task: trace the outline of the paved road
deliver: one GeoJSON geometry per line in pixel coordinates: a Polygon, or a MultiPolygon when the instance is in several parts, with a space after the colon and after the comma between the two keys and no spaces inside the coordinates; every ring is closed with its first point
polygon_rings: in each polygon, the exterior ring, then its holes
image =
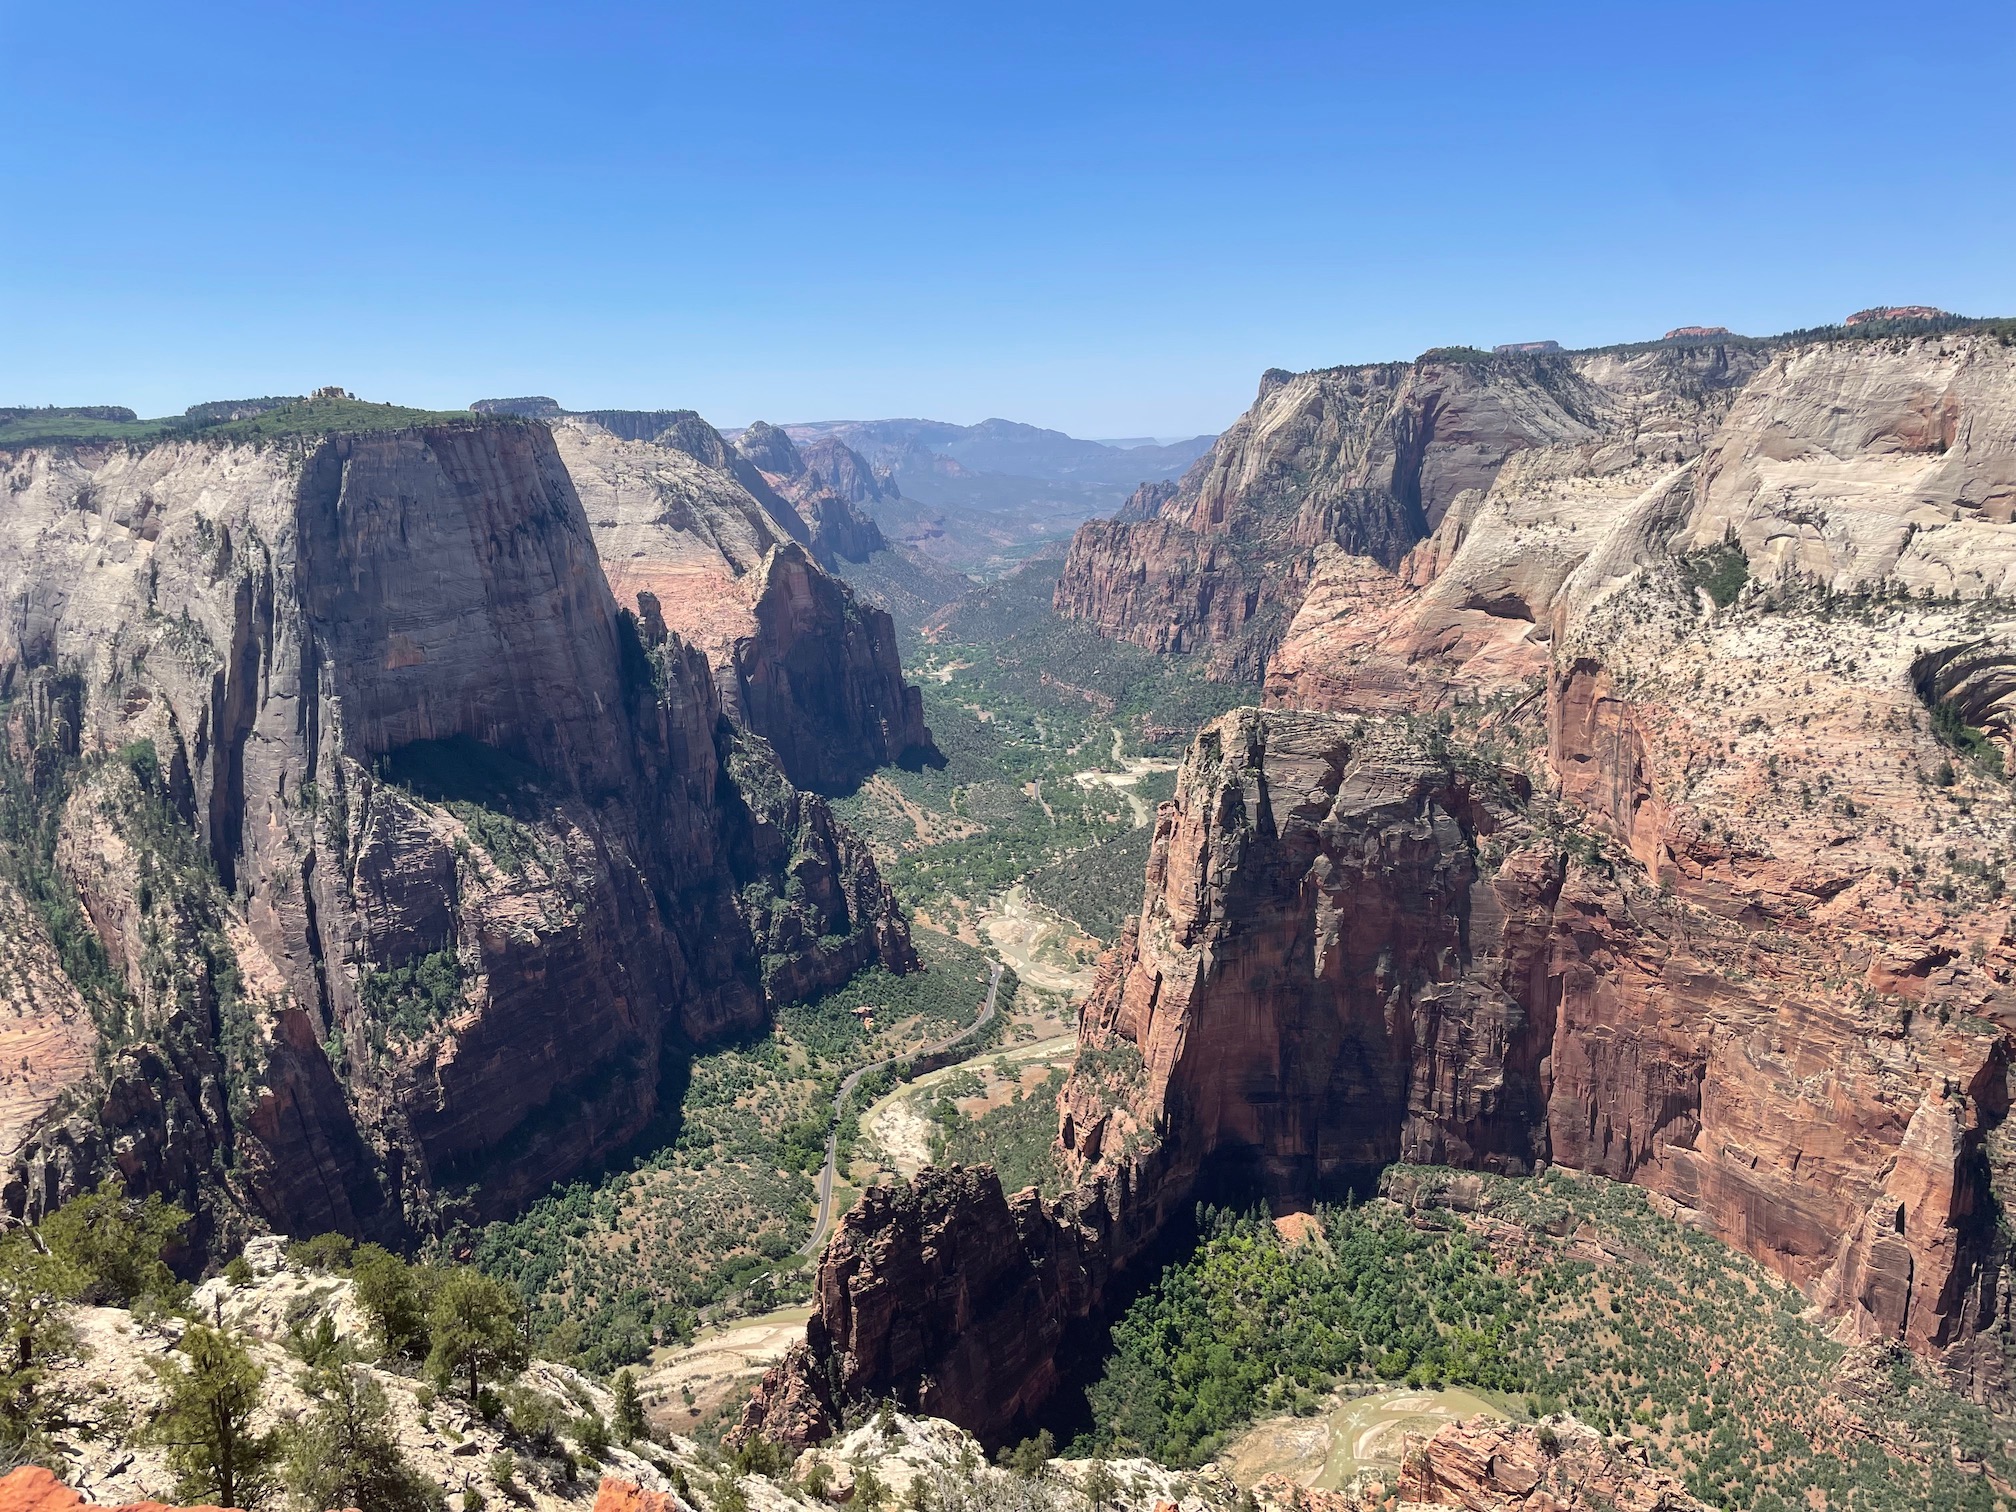
{"type": "Polygon", "coordinates": [[[938,1041],[901,1056],[892,1057],[854,1070],[840,1085],[832,1105],[833,1128],[829,1132],[825,1161],[819,1180],[819,1208],[814,1230],[810,1238],[796,1253],[815,1256],[825,1241],[833,1220],[833,1189],[836,1177],[838,1119],[847,1099],[866,1075],[901,1061],[936,1054],[985,1026],[995,1014],[999,985],[1004,969],[1001,963],[992,963],[989,986],[983,1007],[974,1023],[938,1041]]]}

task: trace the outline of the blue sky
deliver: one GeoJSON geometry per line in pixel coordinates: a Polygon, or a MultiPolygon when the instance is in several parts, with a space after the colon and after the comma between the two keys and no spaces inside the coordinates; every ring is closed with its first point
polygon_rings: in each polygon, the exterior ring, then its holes
{"type": "Polygon", "coordinates": [[[1412,356],[1429,345],[1552,337],[1573,345],[1635,339],[1694,321],[1760,333],[1831,320],[1870,302],[1928,302],[1973,313],[2016,313],[2016,6],[1462,4],[657,6],[612,4],[32,5],[0,0],[0,403],[123,403],[158,414],[206,399],[341,383],[372,399],[455,406],[486,395],[544,391],[572,406],[694,406],[714,420],[1009,416],[1097,437],[1220,429],[1250,400],[1260,370],[1412,356]]]}

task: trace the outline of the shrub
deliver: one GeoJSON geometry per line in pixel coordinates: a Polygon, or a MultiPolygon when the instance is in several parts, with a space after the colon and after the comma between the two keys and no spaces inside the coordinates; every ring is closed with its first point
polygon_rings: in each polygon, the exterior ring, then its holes
{"type": "Polygon", "coordinates": [[[583,1455],[598,1463],[607,1457],[611,1447],[611,1435],[609,1426],[599,1413],[592,1411],[575,1419],[571,1425],[571,1434],[583,1455]]]}
{"type": "Polygon", "coordinates": [[[142,1202],[129,1199],[114,1178],[108,1177],[95,1192],[78,1196],[44,1219],[39,1228],[50,1251],[78,1272],[81,1301],[129,1306],[144,1296],[167,1301],[179,1300],[182,1289],[163,1258],[178,1244],[190,1214],[153,1193],[142,1202]]]}
{"type": "Polygon", "coordinates": [[[557,1405],[543,1393],[521,1385],[509,1385],[498,1393],[508,1415],[508,1430],[543,1458],[558,1454],[561,1416],[557,1405]]]}
{"type": "Polygon", "coordinates": [[[347,1507],[377,1512],[427,1512],[435,1497],[403,1455],[384,1389],[371,1376],[347,1363],[339,1362],[313,1371],[305,1385],[317,1405],[288,1437],[284,1479],[293,1505],[301,1512],[347,1507]]]}
{"type": "Polygon", "coordinates": [[[345,1273],[349,1271],[355,1251],[354,1241],[346,1235],[330,1232],[292,1243],[287,1253],[290,1263],[303,1270],[332,1273],[345,1273]]]}
{"type": "Polygon", "coordinates": [[[359,1306],[364,1310],[388,1352],[413,1359],[425,1358],[431,1346],[427,1318],[437,1278],[427,1267],[415,1267],[376,1244],[365,1244],[356,1249],[351,1267],[359,1306]]]}

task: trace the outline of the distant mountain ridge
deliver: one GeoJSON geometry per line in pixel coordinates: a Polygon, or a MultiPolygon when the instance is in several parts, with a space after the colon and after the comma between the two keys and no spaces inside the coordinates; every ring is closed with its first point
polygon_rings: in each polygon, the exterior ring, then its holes
{"type": "Polygon", "coordinates": [[[898,468],[921,450],[952,458],[969,472],[1002,474],[1055,482],[1079,482],[1131,487],[1140,483],[1177,477],[1216,440],[1207,434],[1168,444],[1121,445],[1072,437],[1064,432],[992,417],[972,427],[925,419],[804,422],[781,427],[799,444],[827,439],[839,440],[879,467],[898,468]]]}

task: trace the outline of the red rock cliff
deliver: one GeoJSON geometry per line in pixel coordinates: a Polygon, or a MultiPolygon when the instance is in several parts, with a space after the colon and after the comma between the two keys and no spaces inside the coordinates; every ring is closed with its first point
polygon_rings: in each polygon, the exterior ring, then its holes
{"type": "MultiPolygon", "coordinates": [[[[1145,1253],[1165,1216],[1207,1190],[1306,1200],[1394,1159],[1523,1173],[1545,1159],[1648,1186],[1812,1293],[1858,1332],[1961,1358],[1994,1309],[2000,1276],[1984,1138],[2005,1116],[2006,1041],[1975,1021],[1926,1015],[1875,1024],[1835,982],[1852,960],[1840,940],[1786,931],[1756,951],[1757,920],[1687,907],[1528,798],[1518,774],[1452,760],[1406,727],[1307,713],[1243,711],[1206,727],[1158,819],[1142,916],[1107,963],[1081,1018],[1081,1063],[1063,1098],[1062,1146],[1082,1185],[1052,1205],[1024,1199],[1016,1238],[979,1246],[995,1266],[1029,1267],[1014,1308],[1031,1333],[1099,1313],[1103,1291],[1145,1253]]],[[[949,1343],[961,1336],[968,1249],[889,1228],[875,1211],[850,1216],[820,1268],[820,1325],[800,1374],[843,1396],[936,1387],[940,1409],[999,1432],[1031,1403],[1019,1353],[999,1348],[976,1365],[949,1343]],[[891,1289],[909,1302],[899,1321],[858,1303],[891,1289]]],[[[955,1233],[1000,1199],[982,1187],[934,1223],[955,1233]]]]}
{"type": "Polygon", "coordinates": [[[58,860],[126,981],[128,1016],[106,1070],[80,1075],[19,1144],[7,1203],[33,1214],[118,1163],[130,1184],[290,1230],[395,1234],[446,1187],[474,1190],[472,1215],[501,1211],[629,1138],[654,1112],[664,1048],[761,1021],[768,1000],[843,976],[869,958],[907,965],[908,939],[865,849],[724,718],[710,667],[674,634],[618,615],[571,477],[543,424],[506,421],[315,438],[270,448],[180,442],[139,451],[35,450],[1,456],[0,590],[23,609],[0,629],[0,693],[10,694],[40,802],[63,805],[58,860]],[[182,968],[164,976],[146,940],[168,942],[182,968]]]}
{"type": "Polygon", "coordinates": [[[1733,395],[1765,359],[1747,348],[1654,349],[1621,357],[1604,354],[1514,355],[1471,361],[1439,360],[1267,375],[1254,404],[1186,475],[1173,499],[1156,501],[1153,518],[1091,522],[1076,535],[1054,598],[1058,614],[1088,622],[1103,634],[1159,652],[1206,652],[1213,676],[1256,683],[1310,584],[1318,549],[1327,546],[1393,568],[1466,497],[1490,489],[1507,463],[1528,451],[1573,448],[1611,470],[1617,457],[1654,451],[1673,460],[1696,453],[1733,395]]]}

